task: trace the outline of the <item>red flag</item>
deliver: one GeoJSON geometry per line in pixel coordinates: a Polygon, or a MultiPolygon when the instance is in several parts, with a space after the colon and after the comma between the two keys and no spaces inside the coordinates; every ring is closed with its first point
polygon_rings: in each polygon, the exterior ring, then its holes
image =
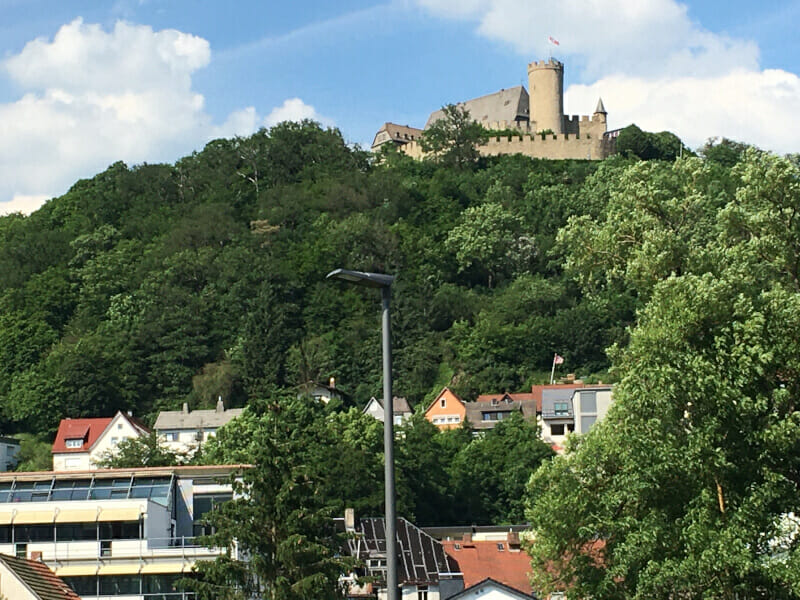
{"type": "Polygon", "coordinates": [[[557,354],[554,355],[553,364],[556,365],[563,364],[564,360],[565,359],[561,356],[557,354]]]}
{"type": "Polygon", "coordinates": [[[560,45],[558,40],[557,40],[551,36],[548,37],[550,43],[557,46],[560,45]]]}

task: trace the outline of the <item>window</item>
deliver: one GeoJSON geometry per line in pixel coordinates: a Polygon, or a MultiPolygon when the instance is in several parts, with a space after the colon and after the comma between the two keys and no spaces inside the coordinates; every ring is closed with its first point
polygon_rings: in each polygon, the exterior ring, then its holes
{"type": "Polygon", "coordinates": [[[428,586],[426,585],[421,585],[417,586],[417,600],[428,600],[428,586]]]}
{"type": "Polygon", "coordinates": [[[498,551],[504,551],[505,548],[504,543],[497,543],[497,547],[498,551]]]}
{"type": "Polygon", "coordinates": [[[88,541],[98,539],[97,525],[94,523],[65,523],[61,524],[56,524],[56,541],[88,541]]]}
{"type": "Polygon", "coordinates": [[[100,523],[99,528],[99,536],[101,540],[112,540],[135,539],[141,539],[139,521],[127,521],[125,522],[114,522],[100,523]]]}
{"type": "Polygon", "coordinates": [[[440,401],[440,406],[441,408],[445,408],[446,406],[446,398],[441,398],[440,401]]]}
{"type": "Polygon", "coordinates": [[[557,416],[565,416],[569,415],[569,402],[554,402],[554,414],[557,416]]]}
{"type": "Polygon", "coordinates": [[[65,463],[65,469],[75,469],[80,468],[81,464],[81,458],[71,457],[70,458],[66,458],[65,463]]]}
{"type": "Polygon", "coordinates": [[[581,411],[585,413],[596,413],[597,411],[596,392],[581,392],[580,395],[581,411]]]}
{"type": "Polygon", "coordinates": [[[111,544],[112,544],[111,540],[100,540],[100,557],[111,557],[112,553],[112,548],[111,544]]]}
{"type": "Polygon", "coordinates": [[[16,543],[15,546],[15,554],[16,558],[27,559],[27,543],[16,543]]]}
{"type": "Polygon", "coordinates": [[[119,440],[118,439],[117,437],[112,437],[111,440],[111,444],[112,446],[116,446],[117,445],[119,440]]]}
{"type": "Polygon", "coordinates": [[[65,444],[67,448],[81,448],[83,444],[83,439],[66,439],[65,444]]]}
{"type": "Polygon", "coordinates": [[[596,421],[596,416],[593,415],[589,416],[581,416],[581,432],[583,433],[587,432],[596,421]]]}
{"type": "Polygon", "coordinates": [[[171,442],[177,442],[179,438],[179,436],[178,432],[167,432],[166,431],[165,436],[166,441],[171,442]]]}
{"type": "Polygon", "coordinates": [[[212,534],[212,528],[205,523],[205,516],[221,503],[232,499],[232,494],[209,494],[207,495],[195,495],[193,499],[193,534],[196,536],[212,534]]]}
{"type": "Polygon", "coordinates": [[[550,427],[551,435],[564,435],[565,433],[565,428],[564,424],[551,424],[550,427]]]}

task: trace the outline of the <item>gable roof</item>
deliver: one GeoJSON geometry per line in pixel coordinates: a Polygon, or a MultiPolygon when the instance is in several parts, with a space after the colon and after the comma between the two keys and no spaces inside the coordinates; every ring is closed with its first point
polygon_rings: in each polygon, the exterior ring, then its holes
{"type": "Polygon", "coordinates": [[[530,565],[530,559],[526,552],[511,548],[509,542],[502,540],[482,540],[476,541],[446,540],[441,542],[446,553],[457,563],[459,571],[463,574],[465,587],[470,587],[491,578],[515,589],[524,594],[532,595],[532,588],[528,577],[531,570],[530,565]],[[498,544],[503,544],[503,550],[499,549],[498,544]]]}
{"type": "MultiPolygon", "coordinates": [[[[516,121],[529,121],[529,95],[526,89],[520,85],[463,102],[458,103],[459,107],[465,108],[469,113],[471,118],[485,126],[495,122],[507,121],[508,126],[513,126],[516,121]]],[[[425,130],[438,120],[444,117],[444,110],[440,109],[431,113],[425,126],[425,130]]]]}
{"type": "Polygon", "coordinates": [[[378,143],[378,136],[385,131],[390,137],[391,141],[403,144],[419,139],[423,133],[423,130],[405,125],[401,125],[389,122],[386,122],[378,131],[374,137],[372,145],[373,149],[378,143]]]}
{"type": "MultiPolygon", "coordinates": [[[[398,583],[437,583],[441,575],[451,576],[458,573],[457,564],[447,555],[441,543],[405,519],[398,517],[396,525],[398,561],[398,583]]],[[[383,518],[362,518],[357,521],[355,535],[347,540],[347,549],[351,556],[366,558],[386,557],[386,545],[385,522],[383,518]]]]}
{"type": "Polygon", "coordinates": [[[113,417],[71,419],[67,418],[61,420],[52,449],[52,453],[81,453],[89,451],[101,437],[115,419],[119,417],[127,421],[138,433],[148,433],[149,429],[139,420],[120,411],[113,417]],[[66,446],[66,439],[80,439],[84,441],[80,448],[70,448],[66,446]]]}
{"type": "Polygon", "coordinates": [[[458,395],[451,391],[448,387],[444,387],[442,390],[435,398],[426,408],[425,413],[426,413],[440,400],[442,396],[448,393],[456,400],[463,405],[467,404],[458,396],[458,395]]]}
{"type": "Polygon", "coordinates": [[[0,562],[24,584],[38,600],[80,600],[79,596],[61,579],[57,576],[43,563],[14,557],[0,553],[0,562]]]}
{"type": "Polygon", "coordinates": [[[488,587],[493,587],[505,593],[505,595],[522,600],[530,600],[530,598],[535,597],[532,593],[527,594],[522,591],[501,582],[491,577],[488,577],[475,584],[470,586],[448,598],[448,600],[453,600],[461,598],[474,594],[481,594],[481,590],[488,587]]]}
{"type": "MultiPolygon", "coordinates": [[[[394,396],[393,399],[393,415],[411,414],[413,412],[406,398],[394,396]]],[[[370,404],[374,402],[378,404],[383,409],[384,407],[382,398],[378,399],[379,398],[372,397],[365,407],[363,412],[366,412],[370,404]]]]}
{"type": "Polygon", "coordinates": [[[205,428],[219,428],[242,414],[243,408],[232,408],[219,411],[215,409],[187,410],[171,411],[160,411],[153,428],[158,431],[187,429],[192,430],[201,430],[205,428]]]}

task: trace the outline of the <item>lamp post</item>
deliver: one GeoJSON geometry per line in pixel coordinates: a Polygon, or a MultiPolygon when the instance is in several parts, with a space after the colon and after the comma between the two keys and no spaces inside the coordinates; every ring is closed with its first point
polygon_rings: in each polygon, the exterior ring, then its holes
{"type": "Polygon", "coordinates": [[[394,461],[394,436],[390,325],[390,307],[391,285],[396,277],[384,274],[337,269],[327,275],[327,279],[335,279],[362,286],[380,289],[382,298],[382,346],[383,368],[384,423],[385,485],[385,519],[387,578],[387,600],[398,600],[397,558],[396,543],[396,507],[394,461]]]}

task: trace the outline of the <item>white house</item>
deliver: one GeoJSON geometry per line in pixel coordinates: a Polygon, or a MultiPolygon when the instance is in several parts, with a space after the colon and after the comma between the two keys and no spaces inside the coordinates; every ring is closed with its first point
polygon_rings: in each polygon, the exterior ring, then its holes
{"type": "Polygon", "coordinates": [[[574,388],[565,387],[545,389],[542,393],[540,426],[542,439],[553,445],[556,450],[561,450],[568,434],[573,432],[581,434],[586,433],[595,422],[604,418],[613,401],[613,388],[609,385],[574,388]]]}
{"type": "Polygon", "coordinates": [[[211,437],[215,435],[218,429],[242,413],[243,409],[225,409],[223,401],[219,397],[215,409],[190,411],[187,403],[183,404],[182,411],[161,411],[156,420],[154,428],[162,442],[171,450],[184,453],[191,453],[211,437]]]}
{"type": "Polygon", "coordinates": [[[87,470],[96,468],[96,464],[107,452],[112,451],[120,441],[135,437],[140,437],[149,433],[149,429],[129,414],[118,412],[115,416],[106,418],[64,419],[60,422],[52,450],[54,471],[77,470],[87,470]]]}
{"type": "MultiPolygon", "coordinates": [[[[408,402],[405,398],[393,397],[393,411],[394,417],[392,422],[396,425],[400,425],[411,416],[413,412],[408,402]]],[[[377,420],[384,422],[385,411],[383,404],[383,399],[377,399],[373,396],[365,407],[363,413],[371,416],[377,420]]]]}
{"type": "Polygon", "coordinates": [[[0,553],[43,562],[84,600],[124,597],[131,600],[184,597],[176,590],[176,581],[191,571],[197,561],[213,559],[228,550],[198,546],[194,537],[204,533],[203,517],[214,505],[232,498],[231,477],[241,473],[245,465],[226,466],[198,466],[53,472],[9,473],[0,474],[0,553]]]}
{"type": "Polygon", "coordinates": [[[525,593],[515,588],[491,578],[486,578],[478,583],[466,588],[452,596],[447,600],[466,600],[478,597],[482,600],[530,600],[534,597],[525,593]]]}

